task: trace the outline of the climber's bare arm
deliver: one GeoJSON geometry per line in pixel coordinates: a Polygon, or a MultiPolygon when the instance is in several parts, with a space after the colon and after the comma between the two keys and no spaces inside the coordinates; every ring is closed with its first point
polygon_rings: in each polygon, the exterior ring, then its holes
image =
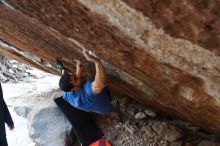
{"type": "Polygon", "coordinates": [[[105,73],[104,68],[100,60],[97,58],[91,55],[84,51],[83,50],[83,54],[87,60],[92,62],[95,63],[96,72],[95,76],[95,80],[92,83],[92,89],[94,93],[98,94],[102,91],[105,86],[106,81],[106,77],[105,73]]]}
{"type": "Polygon", "coordinates": [[[81,61],[79,60],[75,60],[76,62],[76,75],[81,75],[81,61]]]}
{"type": "MultiPolygon", "coordinates": [[[[75,60],[76,62],[76,73],[75,74],[80,76],[81,74],[81,65],[82,67],[81,62],[80,60],[75,60]]],[[[63,76],[66,70],[64,69],[62,69],[61,73],[63,76]]]]}

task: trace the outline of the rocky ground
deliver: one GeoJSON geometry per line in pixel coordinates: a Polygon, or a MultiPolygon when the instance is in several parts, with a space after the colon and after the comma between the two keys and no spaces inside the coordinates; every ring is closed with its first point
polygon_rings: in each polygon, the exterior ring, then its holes
{"type": "MultiPolygon", "coordinates": [[[[113,146],[220,146],[220,135],[212,134],[204,131],[199,127],[185,121],[179,120],[181,119],[171,117],[166,114],[151,108],[144,106],[132,99],[119,94],[112,91],[112,98],[113,112],[105,116],[92,115],[99,126],[103,131],[105,135],[106,139],[108,139],[113,146]]],[[[31,68],[28,66],[22,65],[15,61],[11,61],[13,68],[11,71],[11,76],[14,78],[8,78],[7,82],[12,83],[23,82],[27,82],[30,77],[35,77],[35,75],[25,71],[31,68]]],[[[14,110],[18,115],[22,115],[24,117],[31,117],[27,115],[34,109],[14,106],[14,110]]],[[[78,145],[75,137],[72,132],[67,133],[66,144],[68,146],[78,145]]],[[[47,97],[54,94],[47,92],[40,94],[32,95],[35,99],[38,98],[44,99],[47,95],[47,97]],[[41,97],[45,96],[44,98],[41,97]]],[[[37,121],[37,124],[43,120],[36,119],[36,115],[32,120],[32,124],[37,121]]],[[[32,107],[34,104],[38,105],[42,105],[42,101],[39,100],[39,104],[34,103],[28,107],[32,107]]],[[[40,110],[44,112],[48,111],[46,103],[44,110],[40,110]]],[[[57,111],[54,106],[50,107],[57,113],[57,111]]],[[[49,92],[59,92],[53,89],[49,92]]],[[[22,99],[26,99],[29,100],[30,98],[26,97],[22,99]]],[[[47,119],[49,124],[51,122],[50,119],[47,119]]],[[[39,127],[43,127],[45,126],[37,126],[39,132],[39,127]]],[[[66,122],[61,123],[66,125],[66,122]]],[[[43,122],[42,124],[48,124],[43,122]]],[[[32,133],[32,137],[35,133],[32,133]]]]}
{"type": "Polygon", "coordinates": [[[189,123],[176,118],[172,118],[163,113],[151,109],[138,103],[130,98],[120,95],[113,93],[113,98],[112,102],[114,109],[113,113],[105,117],[98,117],[97,120],[100,126],[103,130],[106,135],[106,137],[113,145],[118,146],[196,146],[194,145],[203,146],[220,146],[220,135],[214,135],[210,133],[205,132],[198,127],[189,123]]]}
{"type": "Polygon", "coordinates": [[[30,77],[33,77],[34,75],[35,74],[31,74],[29,71],[33,69],[31,66],[25,65],[18,62],[14,60],[9,60],[9,59],[5,57],[0,55],[0,74],[4,76],[5,77],[5,81],[3,81],[9,83],[14,83],[21,82],[26,80],[30,77]]]}
{"type": "MultiPolygon", "coordinates": [[[[110,141],[113,146],[220,146],[220,135],[215,135],[204,131],[200,128],[188,122],[175,118],[170,117],[164,113],[154,110],[148,107],[144,106],[130,98],[124,96],[117,93],[112,93],[112,102],[114,110],[111,114],[104,116],[99,116],[95,115],[96,122],[105,134],[106,139],[110,141]]],[[[70,141],[69,145],[72,145],[70,141]]]]}

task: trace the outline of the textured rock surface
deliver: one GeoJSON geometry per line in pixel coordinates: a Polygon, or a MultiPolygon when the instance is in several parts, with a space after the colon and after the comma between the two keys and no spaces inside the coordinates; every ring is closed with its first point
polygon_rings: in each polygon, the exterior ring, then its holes
{"type": "Polygon", "coordinates": [[[166,114],[159,112],[155,118],[149,117],[140,120],[135,118],[135,115],[129,113],[134,113],[137,111],[141,112],[147,109],[149,110],[149,107],[144,106],[129,98],[125,96],[112,92],[112,103],[114,111],[112,113],[105,116],[94,116],[98,124],[104,133],[106,138],[110,141],[112,145],[117,146],[154,146],[152,145],[159,146],[198,146],[198,144],[201,144],[209,146],[209,144],[215,144],[220,145],[220,136],[208,133],[202,132],[200,128],[187,122],[168,117],[166,114]]]}
{"type": "Polygon", "coordinates": [[[33,108],[32,106],[32,111],[29,115],[29,121],[30,119],[29,128],[29,134],[30,136],[37,145],[42,146],[60,146],[64,144],[66,142],[64,142],[67,132],[69,132],[70,131],[72,126],[71,126],[69,122],[65,116],[57,106],[53,100],[53,97],[58,97],[58,94],[53,94],[53,96],[51,97],[46,97],[45,95],[41,98],[44,98],[42,101],[42,99],[38,102],[35,102],[35,104],[33,108]]]}
{"type": "Polygon", "coordinates": [[[19,116],[23,116],[21,117],[27,118],[27,116],[31,111],[31,109],[27,107],[23,106],[17,106],[16,108],[15,106],[13,110],[17,113],[16,114],[19,116]]]}
{"type": "Polygon", "coordinates": [[[57,105],[52,105],[55,103],[46,104],[46,102],[41,102],[45,105],[48,105],[43,107],[42,108],[42,104],[40,105],[38,105],[38,109],[36,110],[35,108],[35,112],[30,122],[29,133],[30,136],[33,140],[35,142],[39,145],[42,146],[59,146],[63,145],[65,139],[66,133],[70,131],[71,127],[70,123],[68,122],[66,118],[62,113],[58,107],[55,106],[57,105]]]}
{"type": "Polygon", "coordinates": [[[219,37],[220,29],[220,11],[219,13],[220,5],[220,0],[213,0],[209,1],[205,0],[177,0],[161,1],[147,0],[149,1],[141,0],[122,0],[127,3],[132,7],[141,11],[144,15],[148,17],[156,24],[158,28],[163,28],[166,32],[175,37],[183,38],[191,41],[214,52],[218,55],[220,55],[220,35],[219,37]]]}
{"type": "MultiPolygon", "coordinates": [[[[188,120],[212,132],[220,133],[220,71],[220,57],[217,55],[219,51],[212,52],[188,41],[172,37],[163,32],[163,30],[155,27],[151,20],[137,10],[141,10],[133,3],[127,1],[129,5],[121,1],[107,0],[86,1],[82,0],[67,1],[69,0],[46,1],[8,0],[0,3],[0,39],[15,47],[14,49],[2,44],[0,48],[1,52],[10,56],[20,58],[23,62],[27,62],[49,72],[56,73],[51,67],[56,58],[60,58],[64,63],[68,69],[73,71],[74,59],[83,59],[80,52],[82,48],[94,51],[97,56],[105,62],[105,66],[109,77],[108,84],[111,88],[124,94],[128,95],[141,102],[152,106],[171,114],[188,120]],[[31,59],[24,55],[24,52],[29,52],[41,59],[32,61],[31,59]]],[[[187,20],[187,24],[191,24],[198,36],[188,37],[184,29],[179,32],[165,30],[175,36],[185,38],[193,42],[200,40],[200,42],[206,42],[207,38],[203,37],[202,32],[212,34],[208,28],[201,32],[202,27],[196,25],[191,19],[198,16],[193,16],[187,20]]],[[[207,15],[211,17],[218,16],[218,12],[213,11],[219,6],[219,1],[211,1],[207,4],[217,3],[211,7],[207,7],[207,15]]],[[[169,12],[176,9],[173,1],[171,4],[160,4],[161,7],[167,6],[169,12]]],[[[83,63],[90,74],[94,71],[92,65],[83,61],[83,63]]],[[[206,48],[218,48],[219,44],[217,43],[216,39],[212,39],[214,45],[206,48]]],[[[217,33],[218,17],[211,19],[217,21],[213,26],[217,33]]],[[[210,22],[209,17],[204,17],[203,23],[210,22]]],[[[156,15],[163,14],[171,14],[162,10],[156,15]]],[[[144,1],[132,1],[141,5],[144,1]]],[[[207,47],[207,43],[197,43],[203,46],[207,47]]],[[[148,16],[156,22],[157,18],[148,16]]],[[[188,17],[193,11],[191,12],[183,17],[188,17]]],[[[169,23],[161,23],[161,25],[166,24],[170,27],[169,23]]],[[[213,35],[218,39],[218,34],[213,35]]],[[[195,23],[200,20],[195,19],[195,23]]],[[[191,5],[190,1],[187,6],[191,5]]]]}
{"type": "Polygon", "coordinates": [[[214,142],[205,140],[201,141],[198,145],[199,146],[219,146],[219,143],[214,142]]]}

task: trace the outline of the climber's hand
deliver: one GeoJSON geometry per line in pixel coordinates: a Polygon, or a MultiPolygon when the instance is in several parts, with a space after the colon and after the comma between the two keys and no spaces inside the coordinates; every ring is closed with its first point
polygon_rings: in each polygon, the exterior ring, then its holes
{"type": "Polygon", "coordinates": [[[87,60],[95,63],[99,62],[101,61],[97,58],[89,54],[84,50],[83,52],[82,52],[85,57],[87,60]]]}
{"type": "Polygon", "coordinates": [[[82,62],[80,60],[76,59],[74,60],[76,63],[76,67],[77,67],[81,68],[82,66],[82,62]]]}

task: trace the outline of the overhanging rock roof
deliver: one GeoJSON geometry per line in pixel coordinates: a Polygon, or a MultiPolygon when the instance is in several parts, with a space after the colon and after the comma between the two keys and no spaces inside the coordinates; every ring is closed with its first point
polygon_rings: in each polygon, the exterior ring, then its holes
{"type": "MultiPolygon", "coordinates": [[[[220,133],[220,78],[219,35],[220,13],[217,11],[220,7],[220,2],[216,0],[206,3],[199,7],[196,2],[201,2],[199,1],[184,3],[188,0],[182,0],[175,5],[175,1],[171,0],[170,3],[159,2],[155,4],[151,1],[134,1],[96,0],[92,1],[80,0],[46,0],[42,1],[38,0],[31,1],[25,0],[8,0],[6,1],[0,1],[0,35],[1,43],[0,47],[1,53],[32,65],[40,69],[55,74],[59,73],[52,67],[57,57],[61,59],[69,70],[74,71],[74,58],[84,60],[81,52],[83,48],[94,52],[104,63],[108,77],[108,85],[113,89],[129,96],[145,104],[150,105],[170,114],[175,115],[192,122],[211,132],[220,133]],[[142,8],[145,6],[152,9],[147,12],[142,8]],[[207,44],[207,39],[213,40],[213,44],[207,44]],[[172,28],[180,24],[185,28],[180,30],[181,27],[172,28]],[[208,30],[206,24],[210,24],[208,30]],[[184,8],[182,5],[188,5],[184,8]],[[191,16],[190,14],[199,14],[191,16]],[[153,24],[156,23],[157,27],[153,24]]],[[[91,63],[83,61],[89,75],[94,74],[94,69],[91,63]]]]}

